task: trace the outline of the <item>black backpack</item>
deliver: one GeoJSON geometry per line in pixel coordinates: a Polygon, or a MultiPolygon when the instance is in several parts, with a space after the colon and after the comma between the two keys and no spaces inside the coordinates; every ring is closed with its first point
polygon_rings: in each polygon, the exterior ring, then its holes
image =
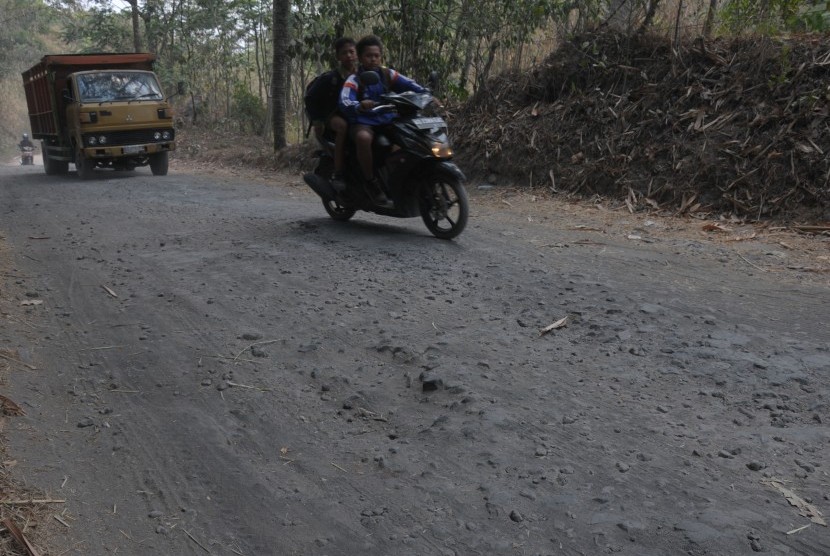
{"type": "Polygon", "coordinates": [[[310,122],[315,121],[324,120],[337,109],[337,102],[344,81],[337,70],[332,70],[323,73],[315,77],[307,86],[305,90],[304,99],[305,110],[310,122]]]}

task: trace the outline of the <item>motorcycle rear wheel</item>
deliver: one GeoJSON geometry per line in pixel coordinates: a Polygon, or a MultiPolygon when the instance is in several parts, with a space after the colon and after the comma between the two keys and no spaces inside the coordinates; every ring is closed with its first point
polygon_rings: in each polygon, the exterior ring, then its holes
{"type": "Polygon", "coordinates": [[[326,211],[333,220],[340,221],[347,221],[353,217],[356,212],[356,209],[342,205],[337,201],[333,199],[323,200],[323,205],[326,211]]]}
{"type": "Polygon", "coordinates": [[[425,225],[434,236],[440,239],[451,239],[457,237],[464,229],[467,223],[469,211],[469,205],[466,190],[458,177],[448,173],[436,173],[428,178],[424,183],[420,201],[420,212],[425,225]]]}

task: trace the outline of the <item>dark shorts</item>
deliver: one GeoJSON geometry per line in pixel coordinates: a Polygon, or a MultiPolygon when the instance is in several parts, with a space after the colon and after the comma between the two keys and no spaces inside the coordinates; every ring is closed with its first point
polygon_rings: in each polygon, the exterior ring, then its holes
{"type": "Polygon", "coordinates": [[[319,125],[328,127],[330,122],[333,118],[338,117],[342,119],[345,119],[339,111],[336,110],[323,117],[310,118],[310,122],[314,127],[319,125]]]}

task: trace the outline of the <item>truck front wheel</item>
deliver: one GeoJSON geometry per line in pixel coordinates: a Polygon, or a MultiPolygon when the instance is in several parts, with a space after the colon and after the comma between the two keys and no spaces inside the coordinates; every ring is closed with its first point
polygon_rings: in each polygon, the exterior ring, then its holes
{"type": "Polygon", "coordinates": [[[49,155],[49,151],[45,142],[41,142],[41,149],[45,173],[48,175],[63,175],[67,173],[68,169],[68,161],[56,160],[49,155]]]}
{"type": "Polygon", "coordinates": [[[87,180],[92,178],[95,164],[93,160],[85,157],[80,148],[76,148],[75,157],[75,165],[78,176],[82,180],[87,180]]]}
{"type": "Polygon", "coordinates": [[[152,174],[156,176],[162,176],[167,175],[169,163],[168,151],[155,153],[150,155],[149,162],[152,174]]]}

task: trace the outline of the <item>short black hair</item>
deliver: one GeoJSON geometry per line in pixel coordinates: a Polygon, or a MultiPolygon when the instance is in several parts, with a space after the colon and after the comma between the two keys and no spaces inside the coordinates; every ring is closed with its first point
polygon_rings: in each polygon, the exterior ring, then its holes
{"type": "Polygon", "coordinates": [[[356,44],[355,40],[349,37],[340,37],[333,43],[333,47],[335,54],[338,54],[342,48],[349,45],[353,46],[357,45],[356,44]]]}
{"type": "Polygon", "coordinates": [[[369,35],[360,39],[356,46],[357,50],[358,56],[361,56],[365,48],[372,46],[376,46],[380,48],[382,54],[383,50],[383,45],[381,40],[378,36],[374,35],[369,35]]]}

